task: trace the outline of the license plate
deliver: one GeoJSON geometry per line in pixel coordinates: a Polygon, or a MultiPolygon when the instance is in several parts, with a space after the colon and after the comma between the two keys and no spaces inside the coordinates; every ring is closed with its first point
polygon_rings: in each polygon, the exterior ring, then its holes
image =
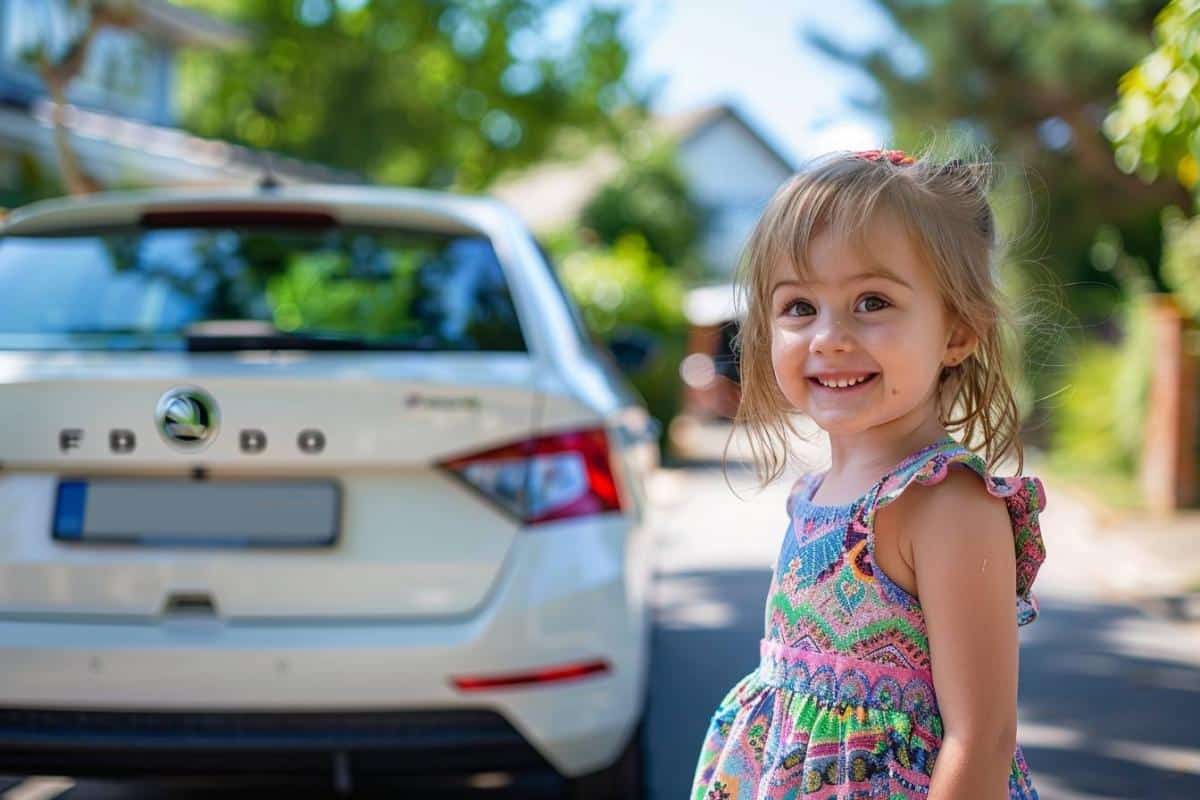
{"type": "Polygon", "coordinates": [[[338,539],[340,515],[340,486],[332,480],[290,481],[202,481],[179,479],[109,479],[63,479],[58,483],[52,530],[53,538],[64,542],[133,544],[167,546],[262,547],[308,547],[332,545],[338,539]]]}

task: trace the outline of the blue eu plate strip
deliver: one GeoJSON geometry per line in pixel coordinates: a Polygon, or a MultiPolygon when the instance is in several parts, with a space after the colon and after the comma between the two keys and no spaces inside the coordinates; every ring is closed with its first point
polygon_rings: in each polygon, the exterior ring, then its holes
{"type": "Polygon", "coordinates": [[[55,538],[77,540],[82,539],[87,491],[87,481],[63,481],[59,483],[53,534],[55,538]]]}

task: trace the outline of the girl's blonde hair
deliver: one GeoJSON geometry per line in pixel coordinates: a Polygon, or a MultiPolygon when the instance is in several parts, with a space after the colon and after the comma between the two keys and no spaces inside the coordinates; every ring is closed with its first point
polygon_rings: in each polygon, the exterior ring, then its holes
{"type": "Polygon", "coordinates": [[[974,353],[956,366],[942,369],[938,388],[939,418],[950,433],[960,432],[963,446],[982,452],[990,470],[1010,453],[1016,455],[1018,474],[1023,466],[1023,451],[1018,437],[1019,415],[1014,392],[1005,370],[1015,327],[1006,310],[994,272],[997,243],[993,214],[986,195],[992,184],[993,171],[987,162],[938,161],[928,155],[914,159],[896,151],[836,152],[815,160],[776,191],[744,248],[736,281],[739,305],[746,313],[734,343],[740,354],[741,399],[734,423],[745,428],[758,477],[764,485],[783,474],[789,459],[789,436],[799,436],[790,417],[793,411],[777,384],[771,358],[772,326],[769,279],[773,267],[783,259],[801,276],[809,275],[809,249],[814,236],[825,230],[835,231],[860,248],[873,220],[881,211],[893,212],[903,225],[922,260],[933,268],[943,300],[952,317],[962,321],[979,340],[974,353]]]}

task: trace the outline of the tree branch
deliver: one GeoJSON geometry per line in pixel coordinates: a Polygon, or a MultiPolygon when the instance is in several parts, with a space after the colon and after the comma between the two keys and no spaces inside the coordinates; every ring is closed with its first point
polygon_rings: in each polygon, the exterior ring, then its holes
{"type": "Polygon", "coordinates": [[[91,3],[87,27],[71,45],[62,59],[56,62],[50,61],[43,47],[37,62],[38,71],[53,101],[52,119],[54,128],[54,140],[60,168],[69,193],[73,195],[86,194],[101,190],[103,186],[83,169],[71,147],[65,121],[67,87],[82,71],[91,45],[97,33],[104,27],[128,28],[136,21],[136,13],[131,3],[91,3]]]}

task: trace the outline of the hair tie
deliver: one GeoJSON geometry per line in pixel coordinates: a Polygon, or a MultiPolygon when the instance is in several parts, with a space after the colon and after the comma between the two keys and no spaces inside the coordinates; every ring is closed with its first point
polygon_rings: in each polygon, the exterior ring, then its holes
{"type": "Polygon", "coordinates": [[[871,150],[857,151],[852,154],[856,157],[875,162],[885,160],[897,166],[903,166],[915,163],[915,159],[904,152],[896,149],[886,150],[875,149],[871,150]]]}

